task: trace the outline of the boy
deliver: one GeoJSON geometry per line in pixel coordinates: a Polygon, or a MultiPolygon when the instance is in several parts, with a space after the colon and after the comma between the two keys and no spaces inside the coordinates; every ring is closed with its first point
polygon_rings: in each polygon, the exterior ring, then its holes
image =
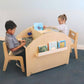
{"type": "MultiPolygon", "coordinates": [[[[5,39],[8,50],[12,51],[13,54],[17,56],[22,56],[23,57],[24,65],[26,68],[25,59],[25,48],[23,47],[25,44],[25,40],[19,41],[15,38],[14,34],[17,26],[13,21],[10,20],[5,23],[6,35],[5,39]]],[[[15,64],[19,67],[20,67],[20,63],[18,62],[15,64]]]]}

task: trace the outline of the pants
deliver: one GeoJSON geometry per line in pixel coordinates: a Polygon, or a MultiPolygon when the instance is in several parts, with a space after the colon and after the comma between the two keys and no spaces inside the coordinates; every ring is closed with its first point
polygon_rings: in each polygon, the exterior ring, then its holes
{"type": "Polygon", "coordinates": [[[18,54],[15,55],[18,56],[22,56],[23,58],[25,70],[26,70],[26,64],[25,53],[25,49],[26,48],[22,47],[19,49],[24,49],[23,52],[22,52],[18,54]]]}

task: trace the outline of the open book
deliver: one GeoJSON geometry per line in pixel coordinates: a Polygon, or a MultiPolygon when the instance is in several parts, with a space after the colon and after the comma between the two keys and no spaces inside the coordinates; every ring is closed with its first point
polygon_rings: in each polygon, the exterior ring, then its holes
{"type": "Polygon", "coordinates": [[[33,38],[31,37],[25,37],[21,39],[26,41],[26,43],[24,47],[27,47],[33,40],[33,38]]]}

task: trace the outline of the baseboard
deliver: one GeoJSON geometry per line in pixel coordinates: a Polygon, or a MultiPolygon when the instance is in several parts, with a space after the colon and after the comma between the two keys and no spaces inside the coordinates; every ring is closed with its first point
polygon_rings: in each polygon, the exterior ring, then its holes
{"type": "Polygon", "coordinates": [[[78,44],[77,47],[77,49],[84,50],[84,45],[82,45],[78,44]]]}

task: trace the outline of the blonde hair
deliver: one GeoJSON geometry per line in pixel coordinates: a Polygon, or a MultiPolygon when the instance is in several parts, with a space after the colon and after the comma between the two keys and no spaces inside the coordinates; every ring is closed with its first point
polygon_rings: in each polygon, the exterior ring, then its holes
{"type": "Polygon", "coordinates": [[[67,21],[67,16],[64,14],[60,15],[57,17],[60,18],[63,20],[67,21]]]}

